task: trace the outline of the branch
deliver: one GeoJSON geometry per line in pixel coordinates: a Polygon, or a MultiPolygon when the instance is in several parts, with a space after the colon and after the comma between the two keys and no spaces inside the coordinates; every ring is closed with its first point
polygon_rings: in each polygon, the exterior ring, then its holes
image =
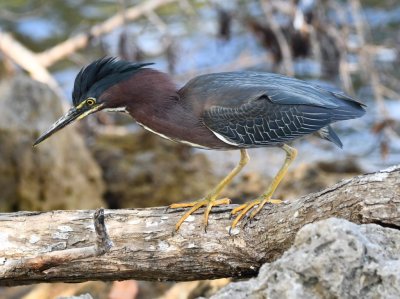
{"type": "Polygon", "coordinates": [[[96,241],[92,220],[93,211],[23,212],[0,214],[0,285],[17,285],[41,282],[77,282],[89,280],[118,280],[129,279],[152,280],[187,280],[210,279],[222,277],[246,277],[255,275],[262,264],[277,259],[291,246],[298,230],[306,224],[332,217],[344,218],[356,223],[375,223],[394,228],[400,229],[400,165],[379,172],[356,177],[339,183],[319,193],[311,194],[296,200],[264,208],[257,219],[243,228],[235,229],[232,236],[227,233],[230,224],[229,213],[233,206],[216,208],[211,215],[207,233],[203,229],[202,222],[203,218],[202,211],[189,218],[177,233],[172,233],[174,225],[182,215],[183,210],[166,211],[162,208],[122,210],[106,210],[105,221],[110,237],[114,244],[109,252],[101,256],[93,255],[52,264],[45,267],[33,267],[20,261],[36,259],[49,254],[62,254],[69,250],[78,250],[92,246],[96,241]]]}
{"type": "Polygon", "coordinates": [[[293,61],[290,48],[288,42],[281,29],[279,25],[275,20],[274,14],[273,14],[272,10],[271,0],[261,0],[261,5],[263,10],[266,17],[266,21],[275,35],[277,39],[282,55],[283,63],[285,70],[286,75],[293,76],[294,72],[293,61]]]}
{"type": "Polygon", "coordinates": [[[176,0],[148,0],[125,11],[117,14],[103,22],[92,27],[88,32],[79,34],[41,53],[37,54],[38,58],[42,65],[47,67],[52,65],[56,62],[74,53],[78,50],[86,47],[92,38],[97,38],[110,32],[124,24],[124,20],[128,21],[132,21],[155,10],[160,7],[178,1],[176,0]]]}
{"type": "Polygon", "coordinates": [[[59,98],[63,98],[63,94],[58,84],[47,69],[58,61],[66,57],[87,46],[92,38],[96,38],[108,33],[124,24],[124,20],[132,21],[144,15],[152,12],[156,9],[170,3],[176,2],[178,0],[149,0],[117,14],[103,22],[92,27],[88,32],[79,34],[41,53],[35,53],[30,50],[13,38],[11,34],[0,30],[0,51],[22,68],[31,74],[34,79],[47,84],[55,91],[59,98]]]}
{"type": "Polygon", "coordinates": [[[352,15],[354,20],[357,36],[359,40],[360,54],[360,65],[364,70],[363,75],[365,75],[369,78],[370,82],[378,108],[381,114],[384,118],[388,118],[389,113],[385,106],[383,94],[381,87],[379,76],[377,73],[371,54],[368,50],[366,46],[365,28],[366,24],[363,19],[361,13],[362,10],[360,0],[351,0],[350,2],[352,15]]]}
{"type": "Polygon", "coordinates": [[[48,85],[60,96],[62,93],[56,81],[45,67],[39,61],[36,54],[31,51],[24,46],[13,38],[11,34],[1,31],[0,32],[0,52],[4,53],[9,58],[28,72],[29,72],[32,77],[38,81],[45,83],[48,85]]]}
{"type": "MultiPolygon", "coordinates": [[[[104,221],[104,209],[99,209],[95,211],[93,218],[96,237],[95,244],[91,246],[61,250],[49,251],[32,258],[28,258],[22,257],[18,259],[11,260],[3,265],[2,272],[14,271],[16,269],[28,269],[31,271],[42,271],[58,265],[69,263],[75,260],[80,260],[86,258],[94,257],[102,255],[110,251],[112,243],[108,236],[104,221]]],[[[32,244],[32,239],[29,240],[32,244]]]]}

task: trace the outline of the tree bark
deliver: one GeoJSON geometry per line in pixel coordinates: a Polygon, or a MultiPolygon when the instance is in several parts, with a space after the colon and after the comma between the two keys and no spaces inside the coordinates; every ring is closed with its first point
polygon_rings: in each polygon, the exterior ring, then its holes
{"type": "Polygon", "coordinates": [[[105,210],[105,225],[113,245],[110,251],[102,255],[94,254],[90,256],[78,253],[95,245],[100,236],[94,232],[93,211],[84,211],[23,212],[0,214],[0,285],[17,285],[42,282],[78,282],[90,280],[117,280],[128,279],[151,280],[175,280],[182,281],[228,277],[247,277],[255,275],[262,264],[277,259],[290,247],[298,230],[306,224],[332,217],[344,218],[356,223],[376,223],[384,226],[400,229],[400,164],[379,172],[363,175],[339,183],[321,192],[308,195],[299,199],[265,207],[256,219],[246,225],[236,229],[229,236],[228,231],[230,223],[229,214],[233,206],[215,208],[211,214],[207,232],[204,232],[202,211],[197,212],[186,221],[178,232],[173,233],[174,225],[183,214],[183,210],[171,210],[166,212],[164,208],[117,210],[105,210]],[[47,262],[36,264],[31,261],[45,260],[47,262]],[[52,255],[56,255],[57,259],[52,260],[52,255]]]}

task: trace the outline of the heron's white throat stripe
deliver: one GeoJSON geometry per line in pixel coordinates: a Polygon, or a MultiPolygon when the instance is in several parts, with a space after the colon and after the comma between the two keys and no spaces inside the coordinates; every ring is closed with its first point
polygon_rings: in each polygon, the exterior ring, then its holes
{"type": "Polygon", "coordinates": [[[128,113],[127,108],[125,107],[118,107],[116,108],[108,108],[104,109],[104,111],[111,112],[119,112],[128,113]]]}

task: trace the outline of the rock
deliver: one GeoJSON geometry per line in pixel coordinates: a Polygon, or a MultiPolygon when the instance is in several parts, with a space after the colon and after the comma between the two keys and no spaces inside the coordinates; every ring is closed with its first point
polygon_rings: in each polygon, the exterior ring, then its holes
{"type": "Polygon", "coordinates": [[[196,200],[206,195],[208,191],[212,189],[218,181],[212,173],[212,169],[207,158],[202,153],[197,153],[190,148],[161,138],[140,128],[140,132],[132,132],[126,135],[98,135],[91,143],[90,148],[95,158],[102,168],[107,188],[105,198],[110,208],[133,208],[161,206],[181,201],[196,200]]]}
{"type": "Polygon", "coordinates": [[[2,81],[0,85],[0,185],[1,192],[0,199],[0,211],[31,210],[73,209],[95,208],[103,205],[102,196],[104,188],[101,176],[101,170],[91,156],[85,145],[83,140],[76,132],[74,128],[67,128],[55,136],[47,140],[34,149],[32,147],[34,140],[56,120],[63,113],[60,101],[49,88],[42,84],[25,77],[17,77],[9,81],[2,81]]]}
{"type": "Polygon", "coordinates": [[[279,259],[269,264],[265,264],[260,270],[258,277],[250,280],[232,283],[218,292],[212,299],[262,298],[276,299],[293,298],[364,298],[379,298],[392,299],[399,298],[400,292],[400,231],[372,224],[362,225],[357,225],[345,220],[333,218],[307,225],[298,232],[293,246],[279,259]]]}

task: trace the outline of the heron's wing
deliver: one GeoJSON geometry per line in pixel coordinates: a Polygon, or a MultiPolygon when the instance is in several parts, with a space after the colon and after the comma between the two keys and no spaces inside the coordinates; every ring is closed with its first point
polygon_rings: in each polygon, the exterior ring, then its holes
{"type": "Polygon", "coordinates": [[[213,106],[203,112],[203,121],[208,128],[220,139],[229,144],[246,147],[259,146],[272,146],[318,131],[331,123],[333,115],[332,110],[327,108],[304,105],[278,105],[272,102],[267,97],[262,97],[250,101],[237,107],[231,107],[213,106]]]}
{"type": "Polygon", "coordinates": [[[208,99],[209,102],[213,102],[213,99],[218,99],[218,103],[212,103],[227,107],[239,106],[250,100],[256,99],[262,96],[267,96],[272,103],[283,105],[308,105],[333,109],[341,109],[345,112],[347,119],[360,116],[364,113],[363,104],[353,99],[339,91],[321,87],[305,81],[270,73],[252,72],[228,72],[203,75],[192,80],[182,89],[182,93],[186,91],[189,96],[193,95],[198,98],[208,99]]]}
{"type": "Polygon", "coordinates": [[[256,81],[256,85],[261,84],[267,78],[269,77],[268,84],[264,83],[265,93],[273,103],[287,105],[309,105],[334,109],[344,106],[354,108],[359,108],[366,105],[348,96],[341,91],[326,87],[322,87],[309,82],[296,79],[275,74],[267,74],[267,76],[260,76],[256,81]]]}

